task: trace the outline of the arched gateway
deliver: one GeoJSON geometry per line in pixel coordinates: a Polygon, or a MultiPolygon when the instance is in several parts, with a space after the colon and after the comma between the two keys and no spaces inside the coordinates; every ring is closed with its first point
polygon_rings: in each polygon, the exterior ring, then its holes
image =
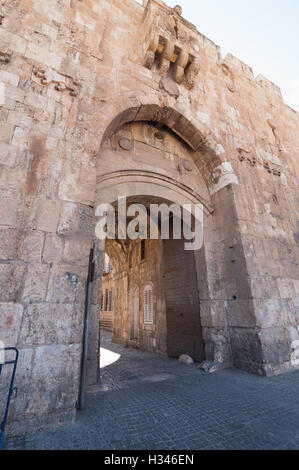
{"type": "MultiPolygon", "coordinates": [[[[229,326],[228,314],[225,303],[214,298],[213,283],[219,282],[219,273],[215,271],[215,257],[221,256],[217,263],[230,277],[231,264],[219,249],[222,238],[229,236],[242,257],[242,245],[238,246],[238,236],[232,184],[237,184],[237,179],[230,165],[223,162],[204,137],[193,124],[175,109],[153,105],[141,105],[136,109],[127,109],[113,119],[105,131],[97,161],[96,209],[101,204],[108,203],[117,206],[118,198],[126,197],[127,204],[143,204],[148,210],[151,204],[179,204],[201,204],[203,208],[204,241],[201,249],[193,252],[184,251],[184,240],[134,240],[107,240],[105,248],[100,242],[97,259],[102,260],[101,252],[105,250],[110,257],[118,273],[117,280],[114,290],[114,320],[113,335],[115,341],[138,346],[146,350],[160,352],[176,357],[186,352],[199,361],[208,360],[217,363],[219,368],[231,366],[235,360],[232,354],[232,331],[229,326]],[[153,287],[153,320],[149,325],[144,316],[145,306],[144,287],[150,283],[153,287]],[[139,303],[139,314],[137,321],[135,308],[139,303]],[[138,291],[138,300],[132,297],[138,291]],[[132,325],[132,312],[134,303],[134,316],[132,325]]],[[[91,375],[91,382],[95,380],[97,364],[97,348],[93,345],[89,348],[91,375]]],[[[228,301],[238,303],[238,295],[235,289],[228,301]]],[[[98,278],[101,278],[101,264],[98,263],[98,278]]],[[[240,278],[240,271],[236,277],[240,278]]]]}

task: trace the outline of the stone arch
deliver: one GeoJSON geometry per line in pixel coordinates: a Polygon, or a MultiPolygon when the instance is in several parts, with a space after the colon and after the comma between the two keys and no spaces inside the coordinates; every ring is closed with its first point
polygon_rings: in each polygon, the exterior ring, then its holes
{"type": "Polygon", "coordinates": [[[119,270],[121,265],[122,266],[126,266],[126,256],[122,248],[121,244],[120,244],[113,240],[106,240],[105,245],[105,251],[110,258],[114,268],[114,270],[119,270]]]}
{"type": "MultiPolygon", "coordinates": [[[[237,248],[240,259],[244,257],[243,245],[238,228],[238,221],[235,204],[235,191],[231,183],[239,183],[230,164],[225,161],[225,151],[221,142],[217,141],[212,133],[208,123],[198,128],[198,123],[191,114],[189,104],[167,98],[155,92],[147,96],[141,93],[129,93],[125,96],[119,97],[117,104],[112,102],[103,107],[103,131],[101,139],[101,149],[106,145],[111,137],[125,125],[132,122],[144,122],[157,123],[168,128],[185,142],[189,146],[192,157],[205,181],[210,195],[210,200],[206,200],[198,193],[170,178],[152,171],[124,170],[98,175],[96,205],[103,202],[114,203],[119,195],[153,197],[179,203],[201,202],[205,209],[205,223],[208,228],[208,235],[201,252],[196,254],[197,282],[201,284],[198,289],[204,306],[204,313],[202,323],[207,359],[218,362],[223,366],[239,363],[232,355],[232,341],[231,336],[241,324],[237,316],[237,302],[229,313],[226,300],[237,299],[235,295],[231,296],[231,284],[235,283],[234,292],[244,291],[242,283],[247,284],[245,261],[239,273],[234,274],[224,252],[227,247],[219,245],[226,236],[230,245],[234,244],[237,248]],[[232,283],[214,279],[218,272],[236,278],[232,283]],[[216,265],[215,252],[219,255],[222,265],[219,269],[216,265]],[[223,205],[226,218],[224,221],[222,207],[223,205]]],[[[237,331],[238,341],[244,330],[237,331]]],[[[249,330],[250,340],[256,332],[249,330]]],[[[101,151],[96,165],[101,163],[101,151]]]]}
{"type": "Polygon", "coordinates": [[[107,174],[97,178],[97,189],[98,195],[96,200],[96,204],[115,204],[120,196],[126,195],[127,200],[135,196],[142,196],[145,202],[147,197],[154,198],[158,200],[166,200],[179,205],[188,204],[202,204],[207,215],[213,214],[213,206],[198,193],[189,188],[185,185],[169,177],[166,177],[158,173],[154,172],[138,170],[130,170],[126,171],[119,171],[107,174]]]}
{"type": "Polygon", "coordinates": [[[217,140],[208,123],[204,124],[201,121],[201,127],[199,130],[199,121],[195,119],[190,110],[190,105],[189,100],[185,102],[183,98],[179,101],[155,91],[151,93],[145,94],[142,92],[130,92],[114,97],[113,101],[106,104],[102,107],[103,120],[100,147],[119,129],[126,124],[130,122],[146,121],[151,122],[158,123],[168,128],[180,137],[183,141],[187,143],[192,151],[194,161],[201,172],[208,186],[215,184],[212,177],[213,171],[225,162],[223,144],[217,140]],[[220,144],[223,150],[219,152],[220,144]]]}

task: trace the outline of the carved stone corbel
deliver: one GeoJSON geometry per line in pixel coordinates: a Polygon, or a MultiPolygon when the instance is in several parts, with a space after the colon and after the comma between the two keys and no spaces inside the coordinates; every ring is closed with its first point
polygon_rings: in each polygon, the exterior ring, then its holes
{"type": "Polygon", "coordinates": [[[75,97],[78,96],[79,85],[79,81],[75,79],[73,79],[71,85],[67,86],[67,88],[69,91],[71,96],[75,97]]]}
{"type": "Polygon", "coordinates": [[[61,82],[57,83],[56,82],[54,89],[55,87],[55,90],[60,92],[66,90],[66,86],[65,83],[61,82]]]}
{"type": "Polygon", "coordinates": [[[186,80],[186,85],[188,89],[193,89],[196,84],[197,79],[200,69],[200,63],[199,59],[195,58],[192,62],[187,68],[185,72],[186,80]]]}
{"type": "Polygon", "coordinates": [[[183,81],[185,73],[185,69],[188,63],[189,58],[189,54],[188,53],[181,50],[178,58],[175,64],[174,74],[174,78],[177,83],[181,84],[183,81]]]}
{"type": "Polygon", "coordinates": [[[152,68],[154,64],[156,51],[157,51],[159,43],[159,37],[158,35],[154,35],[152,38],[146,53],[145,57],[144,66],[148,68],[148,69],[152,69],[152,68]]]}
{"type": "Polygon", "coordinates": [[[34,68],[33,73],[36,77],[40,79],[40,83],[45,86],[49,86],[49,85],[53,84],[56,91],[62,92],[68,89],[70,96],[76,97],[78,94],[79,81],[68,76],[60,75],[62,74],[55,74],[54,78],[50,71],[38,66],[34,68]],[[62,81],[64,76],[65,81],[62,81]],[[62,80],[59,80],[61,76],[62,80]]]}
{"type": "Polygon", "coordinates": [[[35,67],[33,70],[33,73],[34,75],[42,80],[47,80],[46,75],[46,70],[43,68],[39,67],[35,67]]]}
{"type": "Polygon", "coordinates": [[[170,67],[170,63],[174,54],[175,45],[174,41],[171,40],[167,40],[160,58],[160,74],[162,77],[167,75],[168,72],[170,67]]]}
{"type": "Polygon", "coordinates": [[[252,155],[252,153],[250,150],[240,147],[237,149],[239,156],[239,161],[242,162],[246,161],[248,163],[252,166],[255,167],[257,164],[257,160],[255,155],[252,155]]]}

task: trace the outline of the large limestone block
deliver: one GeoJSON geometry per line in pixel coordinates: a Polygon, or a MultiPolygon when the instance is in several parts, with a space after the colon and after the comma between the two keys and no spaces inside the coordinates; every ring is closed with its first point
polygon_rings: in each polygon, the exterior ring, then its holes
{"type": "Polygon", "coordinates": [[[6,165],[12,168],[14,164],[16,159],[17,150],[16,148],[12,148],[11,145],[5,142],[1,141],[0,144],[0,163],[4,165],[6,165]]]}
{"type": "Polygon", "coordinates": [[[19,300],[22,288],[25,271],[25,266],[16,262],[7,262],[0,265],[0,287],[1,285],[0,294],[0,300],[4,302],[11,302],[19,300]]]}
{"type": "Polygon", "coordinates": [[[89,256],[91,245],[91,241],[88,239],[77,238],[79,239],[66,240],[64,252],[63,257],[64,262],[73,261],[71,262],[78,265],[87,266],[89,261],[89,256]]]}
{"type": "Polygon", "coordinates": [[[3,260],[11,260],[16,258],[17,254],[17,250],[19,235],[18,231],[14,229],[12,229],[6,228],[8,229],[4,229],[0,230],[0,259],[3,260]]]}
{"type": "Polygon", "coordinates": [[[59,344],[69,344],[78,343],[82,340],[83,324],[83,313],[78,308],[74,309],[74,305],[66,304],[55,304],[40,303],[29,305],[25,311],[22,326],[20,341],[23,346],[29,346],[59,344]]]}
{"type": "Polygon", "coordinates": [[[61,345],[54,344],[50,346],[41,346],[36,348],[31,378],[30,397],[31,397],[26,410],[26,417],[31,417],[51,413],[55,410],[68,409],[74,409],[78,395],[79,374],[81,351],[81,344],[61,345]]]}
{"type": "Polygon", "coordinates": [[[200,307],[201,325],[204,327],[213,328],[211,327],[222,328],[226,326],[227,320],[227,314],[225,310],[225,306],[223,301],[207,300],[202,300],[200,303],[200,307]]]}
{"type": "Polygon", "coordinates": [[[233,351],[234,362],[236,367],[256,373],[264,374],[263,367],[263,355],[261,342],[259,336],[254,328],[231,328],[230,331],[230,337],[231,347],[233,351]]]}
{"type": "Polygon", "coordinates": [[[78,231],[79,227],[79,216],[78,212],[79,212],[78,204],[63,201],[62,203],[60,216],[58,229],[58,233],[66,235],[74,232],[78,231]]]}
{"type": "Polygon", "coordinates": [[[5,347],[13,347],[17,345],[23,313],[23,307],[21,304],[11,303],[0,303],[0,340],[4,343],[5,347]]]}
{"type": "Polygon", "coordinates": [[[55,200],[45,199],[42,203],[38,220],[37,229],[41,231],[52,232],[50,233],[55,233],[57,229],[60,210],[60,202],[55,200]]]}
{"type": "Polygon", "coordinates": [[[81,174],[80,167],[75,167],[72,165],[65,165],[63,173],[61,179],[59,187],[59,196],[61,200],[72,202],[76,202],[87,205],[91,206],[94,204],[95,194],[95,186],[90,184],[86,183],[80,179],[81,174]]]}
{"type": "Polygon", "coordinates": [[[82,267],[82,268],[72,265],[61,265],[59,266],[53,266],[50,272],[50,278],[48,288],[47,299],[46,297],[47,302],[60,303],[83,303],[85,298],[85,288],[87,276],[87,267],[82,267]]]}
{"type": "Polygon", "coordinates": [[[283,364],[290,362],[293,350],[292,348],[293,338],[291,329],[279,326],[274,326],[271,328],[263,329],[260,335],[262,343],[263,348],[264,360],[267,365],[266,370],[267,375],[271,375],[276,373],[283,364]]]}
{"type": "Polygon", "coordinates": [[[22,296],[22,300],[27,303],[38,302],[45,300],[48,282],[49,274],[49,266],[44,264],[36,264],[34,263],[29,265],[28,270],[25,276],[24,288],[22,296]]]}
{"type": "MultiPolygon", "coordinates": [[[[27,404],[30,399],[29,384],[30,386],[31,372],[32,361],[34,354],[34,349],[20,349],[18,344],[19,358],[16,372],[15,381],[15,386],[17,387],[18,391],[16,399],[12,399],[10,406],[8,418],[9,422],[13,420],[24,421],[25,417],[25,412],[27,404]]],[[[9,377],[6,378],[9,380],[9,377]]]]}
{"type": "Polygon", "coordinates": [[[14,131],[14,126],[11,124],[1,122],[0,131],[0,140],[5,142],[9,143],[12,138],[14,131]]]}
{"type": "Polygon", "coordinates": [[[62,260],[63,247],[64,241],[62,236],[50,233],[46,235],[45,243],[42,257],[44,262],[50,264],[52,263],[57,264],[62,260]]]}
{"type": "Polygon", "coordinates": [[[1,191],[0,196],[0,225],[15,227],[17,226],[17,221],[18,203],[16,199],[16,195],[14,192],[6,191],[1,191]]]}
{"type": "Polygon", "coordinates": [[[20,259],[24,261],[31,262],[40,262],[44,243],[44,239],[45,235],[41,232],[37,231],[30,231],[32,232],[25,233],[20,245],[18,252],[20,259]]]}

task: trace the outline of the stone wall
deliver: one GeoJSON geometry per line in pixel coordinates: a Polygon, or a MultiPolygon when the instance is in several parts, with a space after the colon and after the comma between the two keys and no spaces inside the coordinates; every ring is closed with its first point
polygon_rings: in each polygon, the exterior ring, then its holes
{"type": "MultiPolygon", "coordinates": [[[[188,145],[200,181],[204,180],[208,214],[213,214],[207,225],[205,249],[198,256],[198,285],[201,302],[201,317],[207,358],[224,362],[232,360],[237,367],[269,375],[291,369],[291,343],[299,338],[298,227],[296,212],[298,165],[298,114],[283,103],[280,91],[272,82],[262,76],[254,77],[251,68],[231,55],[223,58],[219,47],[202,35],[175,10],[170,9],[162,1],[150,0],[145,8],[132,0],[0,0],[0,51],[0,165],[0,335],[5,343],[20,348],[20,361],[16,382],[19,388],[19,396],[10,409],[10,432],[17,434],[73,420],[78,391],[88,255],[93,235],[95,204],[107,197],[96,177],[103,177],[101,162],[102,149],[113,134],[125,124],[134,121],[153,121],[166,126],[188,145]]],[[[104,248],[100,246],[96,254],[97,272],[93,293],[89,383],[95,383],[97,375],[98,322],[101,287],[100,282],[104,248]]],[[[178,200],[197,197],[180,186],[178,200]]],[[[171,198],[175,191],[170,184],[166,192],[171,198]]],[[[122,291],[128,292],[125,278],[122,291]]],[[[124,182],[130,180],[131,175],[124,175],[124,182]]]]}

